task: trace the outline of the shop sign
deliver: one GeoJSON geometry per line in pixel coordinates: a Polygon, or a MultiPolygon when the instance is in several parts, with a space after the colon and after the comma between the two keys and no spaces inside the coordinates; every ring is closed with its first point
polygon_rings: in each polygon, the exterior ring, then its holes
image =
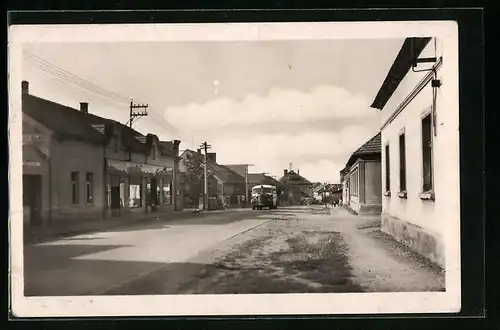
{"type": "Polygon", "coordinates": [[[31,167],[39,167],[41,166],[40,162],[32,161],[24,161],[23,164],[24,166],[31,167]]]}

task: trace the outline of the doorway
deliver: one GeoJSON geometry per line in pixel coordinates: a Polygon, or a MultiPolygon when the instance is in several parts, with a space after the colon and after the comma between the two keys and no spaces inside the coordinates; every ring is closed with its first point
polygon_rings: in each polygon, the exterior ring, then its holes
{"type": "Polygon", "coordinates": [[[37,226],[42,224],[42,179],[41,175],[23,175],[23,205],[26,211],[28,218],[28,224],[31,226],[37,226]]]}

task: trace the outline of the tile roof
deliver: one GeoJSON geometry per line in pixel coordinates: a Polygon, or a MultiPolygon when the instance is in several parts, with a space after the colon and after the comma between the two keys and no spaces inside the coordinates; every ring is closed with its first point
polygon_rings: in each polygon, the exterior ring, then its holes
{"type": "Polygon", "coordinates": [[[273,178],[262,173],[248,173],[248,181],[249,185],[268,184],[277,185],[279,182],[273,178]]]}
{"type": "Polygon", "coordinates": [[[177,156],[176,152],[174,150],[174,143],[171,141],[159,141],[159,145],[160,153],[164,155],[168,155],[177,156]]]}
{"type": "Polygon", "coordinates": [[[296,171],[290,170],[292,171],[288,171],[287,174],[280,178],[279,182],[282,183],[289,183],[289,182],[293,184],[311,184],[311,182],[297,173],[294,172],[296,171]]]}
{"type": "Polygon", "coordinates": [[[147,146],[142,142],[138,140],[145,136],[131,128],[116,121],[98,116],[90,113],[85,113],[79,110],[51,101],[28,94],[22,96],[23,107],[22,111],[34,119],[43,124],[55,132],[57,136],[75,138],[99,144],[105,143],[106,139],[105,135],[103,134],[105,125],[111,125],[121,130],[122,134],[122,141],[125,146],[135,151],[146,151],[147,146]]]}
{"type": "Polygon", "coordinates": [[[356,159],[365,155],[373,155],[381,153],[381,131],[373,137],[356,150],[350,157],[347,163],[345,168],[341,171],[341,175],[346,173],[344,172],[349,169],[356,159]]]}
{"type": "Polygon", "coordinates": [[[352,154],[357,155],[359,155],[375,153],[380,153],[381,151],[381,133],[379,132],[373,137],[365,143],[352,154]]]}
{"type": "MultiPolygon", "coordinates": [[[[245,178],[236,172],[232,170],[228,167],[223,165],[218,164],[210,160],[207,160],[208,168],[210,168],[218,178],[226,183],[245,183],[245,178]]],[[[187,156],[188,154],[195,157],[198,157],[198,159],[203,159],[204,155],[193,150],[187,149],[182,153],[181,157],[183,158],[187,156]]]]}
{"type": "MultiPolygon", "coordinates": [[[[44,99],[30,95],[23,95],[22,100],[22,111],[37,121],[45,125],[54,132],[57,136],[64,137],[69,137],[81,139],[91,142],[100,144],[105,142],[105,136],[95,129],[91,125],[86,118],[86,114],[82,113],[78,110],[44,99]]],[[[100,122],[109,123],[103,118],[92,116],[94,120],[94,125],[100,122]]]]}

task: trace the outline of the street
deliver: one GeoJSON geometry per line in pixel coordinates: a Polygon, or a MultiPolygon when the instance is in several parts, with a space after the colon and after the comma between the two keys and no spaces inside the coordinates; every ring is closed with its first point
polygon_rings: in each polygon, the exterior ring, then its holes
{"type": "Polygon", "coordinates": [[[444,276],[439,269],[379,231],[376,216],[353,216],[341,207],[308,206],[280,207],[276,210],[229,210],[204,216],[172,221],[158,220],[133,224],[100,232],[69,237],[42,244],[25,245],[24,262],[25,296],[120,295],[183,294],[285,293],[413,291],[444,291],[444,276]]]}

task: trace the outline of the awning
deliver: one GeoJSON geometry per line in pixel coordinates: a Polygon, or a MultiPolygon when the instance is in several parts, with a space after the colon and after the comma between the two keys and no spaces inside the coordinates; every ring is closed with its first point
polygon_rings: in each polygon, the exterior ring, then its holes
{"type": "Polygon", "coordinates": [[[146,176],[151,175],[155,176],[172,175],[173,173],[172,168],[152,165],[148,164],[144,164],[110,159],[107,162],[107,167],[108,173],[114,174],[133,175],[137,175],[146,176]]]}

